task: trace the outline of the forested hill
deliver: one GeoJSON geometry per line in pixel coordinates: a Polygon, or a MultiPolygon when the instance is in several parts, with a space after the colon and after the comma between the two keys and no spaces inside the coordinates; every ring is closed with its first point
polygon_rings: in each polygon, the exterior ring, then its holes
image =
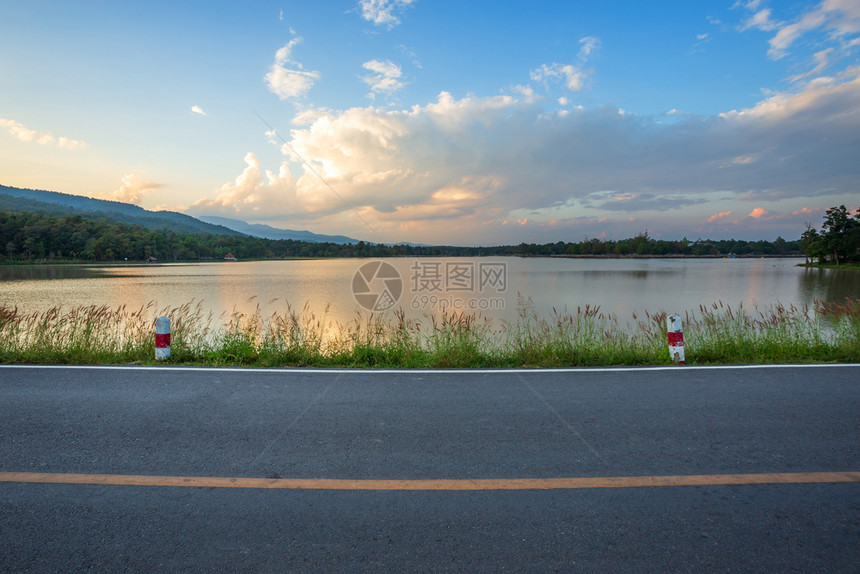
{"type": "Polygon", "coordinates": [[[241,235],[217,235],[206,233],[181,233],[164,229],[151,229],[112,220],[104,216],[86,215],[56,215],[34,212],[11,212],[0,209],[0,262],[91,261],[143,261],[152,257],[161,262],[222,259],[229,253],[240,259],[273,259],[295,257],[483,256],[696,256],[723,256],[798,255],[798,241],[759,241],[755,242],[728,240],[667,241],[654,239],[644,234],[633,238],[615,241],[593,239],[577,243],[525,244],[491,247],[423,246],[402,245],[313,243],[290,240],[273,240],[241,235]]]}
{"type": "Polygon", "coordinates": [[[114,201],[95,199],[56,192],[18,188],[0,185],[0,211],[9,212],[23,212],[47,214],[56,216],[75,215],[102,217],[132,225],[140,225],[149,229],[166,229],[181,233],[209,233],[215,235],[243,235],[238,232],[219,225],[210,224],[180,213],[168,211],[149,211],[135,205],[114,201]]]}

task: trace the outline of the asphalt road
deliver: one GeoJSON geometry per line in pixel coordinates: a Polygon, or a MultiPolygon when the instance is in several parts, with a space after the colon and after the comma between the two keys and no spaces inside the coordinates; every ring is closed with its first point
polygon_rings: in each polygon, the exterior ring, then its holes
{"type": "Polygon", "coordinates": [[[707,369],[700,368],[478,372],[149,369],[0,367],[0,473],[37,473],[41,476],[91,475],[297,479],[349,479],[359,484],[378,479],[451,480],[455,490],[242,488],[30,483],[0,478],[0,572],[144,571],[235,571],[620,572],[860,572],[860,482],[801,484],[748,484],[652,487],[459,490],[464,480],[804,473],[860,472],[860,365],[809,368],[707,369]]]}

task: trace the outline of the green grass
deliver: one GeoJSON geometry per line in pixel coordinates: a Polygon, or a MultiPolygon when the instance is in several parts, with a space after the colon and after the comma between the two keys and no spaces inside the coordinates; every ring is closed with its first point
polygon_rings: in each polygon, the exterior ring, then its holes
{"type": "MultiPolygon", "coordinates": [[[[0,363],[65,364],[154,364],[154,321],[160,315],[171,317],[171,357],[166,363],[217,366],[236,365],[258,367],[295,366],[374,368],[483,368],[648,365],[671,364],[666,341],[666,314],[661,312],[623,321],[592,306],[538,317],[530,300],[521,297],[515,322],[494,322],[475,315],[452,313],[418,320],[407,318],[403,311],[382,315],[358,314],[344,325],[330,319],[326,309],[320,316],[306,306],[265,317],[258,311],[248,315],[235,313],[223,319],[207,314],[199,303],[158,310],[151,304],[138,309],[87,306],[64,310],[57,307],[41,313],[24,314],[11,307],[0,307],[0,363]]],[[[775,306],[751,311],[715,303],[685,314],[684,331],[687,364],[860,362],[860,300],[848,300],[843,304],[816,303],[812,308],[775,306]]]]}

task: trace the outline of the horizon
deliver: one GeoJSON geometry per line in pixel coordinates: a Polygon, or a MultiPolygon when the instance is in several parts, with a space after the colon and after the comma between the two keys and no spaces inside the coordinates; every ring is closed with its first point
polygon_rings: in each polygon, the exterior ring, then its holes
{"type": "Polygon", "coordinates": [[[4,29],[0,47],[0,169],[5,185],[120,201],[152,210],[169,210],[381,243],[488,246],[628,239],[646,232],[656,239],[795,240],[809,223],[818,228],[828,207],[857,208],[860,165],[860,4],[848,0],[790,3],[761,0],[713,1],[687,4],[616,2],[593,7],[541,1],[527,6],[399,0],[327,1],[299,7],[269,0],[203,10],[162,1],[119,5],[101,0],[77,6],[50,0],[0,5],[4,29]]]}
{"type": "MultiPolygon", "coordinates": [[[[534,243],[534,242],[507,243],[488,245],[446,244],[420,244],[404,241],[379,243],[369,240],[347,236],[316,233],[305,229],[292,229],[275,227],[264,224],[254,224],[238,219],[215,215],[206,215],[194,216],[170,210],[147,210],[151,214],[170,213],[191,217],[202,223],[217,226],[221,226],[244,235],[258,236],[242,229],[261,225],[276,232],[297,233],[301,234],[308,233],[317,237],[342,238],[369,245],[409,245],[417,247],[446,247],[470,249],[515,247],[522,244],[542,246],[555,244],[559,242],[534,243]]],[[[674,243],[681,243],[686,241],[692,244],[699,242],[742,241],[749,243],[761,242],[770,243],[780,239],[786,242],[795,242],[800,241],[801,237],[793,238],[786,238],[779,235],[775,240],[757,239],[746,240],[730,237],[717,239],[712,237],[697,237],[693,239],[686,237],[669,237],[653,235],[648,231],[635,235],[615,238],[593,238],[587,237],[579,241],[573,240],[561,242],[568,244],[582,244],[598,239],[602,242],[609,243],[632,240],[644,235],[650,240],[674,243]]],[[[0,194],[4,193],[3,188],[46,193],[56,193],[73,197],[83,197],[50,190],[40,190],[17,188],[0,183],[0,194]]],[[[115,200],[105,200],[98,198],[87,198],[135,207],[140,206],[115,200]]],[[[307,242],[307,240],[293,238],[292,241],[307,242]]],[[[80,214],[86,217],[87,212],[80,214]]],[[[317,243],[321,240],[317,240],[310,243],[317,243]]]]}

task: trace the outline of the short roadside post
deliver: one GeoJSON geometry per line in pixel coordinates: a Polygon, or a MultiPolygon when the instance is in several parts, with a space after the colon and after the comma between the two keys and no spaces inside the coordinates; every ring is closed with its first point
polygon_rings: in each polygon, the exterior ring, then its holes
{"type": "Polygon", "coordinates": [[[161,316],[156,319],[155,328],[155,359],[158,361],[167,360],[170,356],[170,318],[165,316],[161,316]]]}
{"type": "Polygon", "coordinates": [[[668,346],[671,359],[680,365],[685,365],[684,345],[682,325],[682,320],[680,316],[676,315],[670,315],[666,318],[667,324],[668,346]]]}

